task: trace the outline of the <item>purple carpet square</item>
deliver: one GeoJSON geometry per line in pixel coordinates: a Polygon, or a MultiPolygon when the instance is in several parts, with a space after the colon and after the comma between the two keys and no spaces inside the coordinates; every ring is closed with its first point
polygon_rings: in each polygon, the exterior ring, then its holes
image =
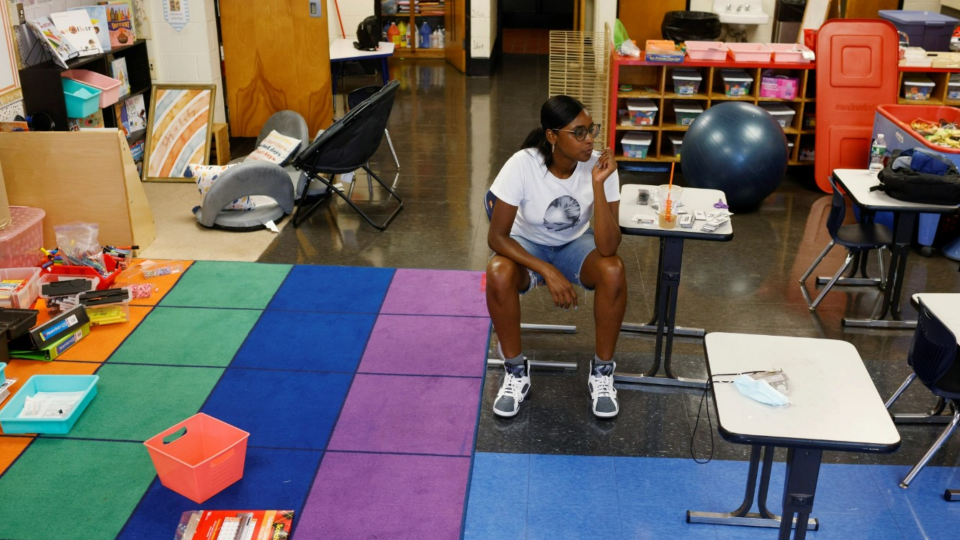
{"type": "Polygon", "coordinates": [[[488,318],[396,315],[380,315],[374,327],[358,371],[366,373],[483,377],[486,367],[487,345],[489,340],[490,322],[488,318]]]}
{"type": "Polygon", "coordinates": [[[380,313],[399,314],[469,316],[487,317],[488,313],[482,272],[466,271],[399,269],[395,274],[380,313]]]}
{"type": "Polygon", "coordinates": [[[357,374],[355,378],[328,446],[329,450],[430,454],[471,456],[478,415],[482,379],[437,377],[357,374]]]}
{"type": "Polygon", "coordinates": [[[469,457],[408,456],[401,455],[338,453],[326,453],[295,532],[296,540],[313,540],[343,538],[367,539],[380,538],[395,540],[457,540],[460,536],[462,515],[470,464],[469,457]]]}

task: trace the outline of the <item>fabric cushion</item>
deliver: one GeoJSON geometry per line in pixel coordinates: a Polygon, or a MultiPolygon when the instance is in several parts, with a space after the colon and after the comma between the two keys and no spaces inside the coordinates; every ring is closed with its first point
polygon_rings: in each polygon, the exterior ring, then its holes
{"type": "Polygon", "coordinates": [[[274,130],[265,138],[261,142],[258,146],[246,159],[251,160],[267,161],[283,166],[296,155],[296,151],[300,148],[301,141],[292,137],[285,136],[274,130]]]}
{"type": "MultiPolygon", "coordinates": [[[[224,171],[237,165],[235,164],[222,166],[190,164],[186,170],[185,177],[194,179],[202,196],[205,196],[224,171]]],[[[250,197],[241,197],[227,206],[224,210],[249,210],[257,207],[256,203],[252,201],[250,197]]]]}

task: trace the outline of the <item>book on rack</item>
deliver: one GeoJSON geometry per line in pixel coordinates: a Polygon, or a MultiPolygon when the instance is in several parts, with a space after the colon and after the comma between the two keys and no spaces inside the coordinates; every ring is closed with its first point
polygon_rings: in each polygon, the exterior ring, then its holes
{"type": "Polygon", "coordinates": [[[50,21],[59,32],[63,40],[70,43],[73,48],[78,51],[78,56],[82,57],[102,54],[103,50],[93,25],[87,12],[83,10],[50,13],[49,17],[50,21]]]}
{"type": "Polygon", "coordinates": [[[130,151],[138,171],[138,175],[142,178],[143,159],[145,150],[145,142],[144,138],[130,145],[130,151]]]}
{"type": "Polygon", "coordinates": [[[204,540],[217,538],[286,540],[291,536],[294,510],[195,510],[182,513],[176,530],[174,540],[204,540]]]}
{"type": "Polygon", "coordinates": [[[87,12],[99,40],[102,49],[105,53],[111,50],[111,45],[107,21],[106,6],[98,6],[87,6],[70,8],[66,11],[75,11],[79,10],[87,12]]]}
{"type": "Polygon", "coordinates": [[[132,45],[136,39],[136,34],[133,25],[132,12],[131,5],[127,2],[111,2],[106,4],[108,27],[112,47],[118,47],[132,45]]]}
{"type": "Polygon", "coordinates": [[[103,129],[105,126],[102,109],[98,109],[92,114],[86,117],[77,119],[68,119],[68,127],[69,131],[79,131],[95,129],[103,129]]]}
{"type": "Polygon", "coordinates": [[[125,58],[117,58],[111,62],[111,77],[121,82],[121,85],[119,91],[119,96],[122,97],[130,93],[131,89],[127,67],[125,58]]]}
{"type": "Polygon", "coordinates": [[[40,44],[45,48],[59,66],[67,70],[68,68],[66,61],[79,55],[70,43],[62,39],[59,32],[50,20],[45,17],[27,21],[27,26],[35,36],[40,44]]]}
{"type": "Polygon", "coordinates": [[[146,122],[147,112],[145,107],[145,103],[143,95],[137,95],[128,99],[123,102],[127,111],[127,117],[130,133],[146,129],[146,122]]]}

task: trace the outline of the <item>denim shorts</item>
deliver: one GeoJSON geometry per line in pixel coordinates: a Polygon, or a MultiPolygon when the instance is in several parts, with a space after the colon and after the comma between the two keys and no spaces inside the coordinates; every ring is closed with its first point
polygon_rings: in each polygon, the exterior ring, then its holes
{"type": "MultiPolygon", "coordinates": [[[[578,238],[566,244],[558,246],[548,246],[537,244],[519,236],[510,236],[515,240],[530,254],[556,267],[568,281],[581,286],[588,290],[592,290],[583,285],[580,279],[580,273],[583,263],[589,254],[596,249],[594,234],[592,229],[588,229],[585,233],[578,238]]],[[[545,283],[545,279],[538,273],[528,268],[530,279],[530,285],[528,291],[539,285],[545,283]]]]}

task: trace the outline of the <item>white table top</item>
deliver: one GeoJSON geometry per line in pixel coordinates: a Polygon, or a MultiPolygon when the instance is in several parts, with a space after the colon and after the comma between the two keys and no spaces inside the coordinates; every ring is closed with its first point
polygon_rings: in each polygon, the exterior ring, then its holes
{"type": "MultiPolygon", "coordinates": [[[[631,184],[621,185],[621,195],[619,215],[619,225],[625,234],[653,236],[680,236],[686,238],[723,241],[732,238],[733,231],[732,222],[736,216],[712,233],[703,232],[699,229],[707,221],[695,221],[693,228],[682,228],[679,224],[673,229],[660,229],[657,213],[650,205],[641,205],[637,203],[638,192],[642,189],[648,190],[652,198],[656,196],[658,186],[631,184]],[[637,214],[657,220],[652,224],[640,224],[632,219],[637,214]]],[[[723,211],[712,206],[720,200],[726,203],[725,193],[715,190],[684,187],[680,200],[683,204],[682,208],[692,215],[697,210],[707,213],[723,211]]]]}
{"type": "MultiPolygon", "coordinates": [[[[704,338],[708,367],[711,375],[770,369],[782,369],[789,379],[787,396],[792,404],[782,409],[757,402],[743,395],[731,383],[713,383],[721,435],[732,442],[854,451],[891,452],[899,446],[900,436],[856,349],[850,343],[836,340],[724,333],[710,333],[704,338]]],[[[734,377],[719,377],[731,381],[734,377]]]]}
{"type": "Polygon", "coordinates": [[[395,45],[391,42],[380,42],[379,47],[377,51],[362,51],[355,48],[353,44],[355,40],[340,38],[333,41],[330,45],[330,58],[332,62],[360,59],[365,59],[380,58],[393,55],[395,45]]]}
{"type": "Polygon", "coordinates": [[[960,341],[960,293],[920,293],[913,296],[914,298],[919,299],[928,310],[950,330],[951,330],[956,338],[960,341]]]}
{"type": "Polygon", "coordinates": [[[876,171],[872,172],[866,169],[836,169],[833,173],[839,181],[840,185],[853,199],[857,204],[873,210],[888,211],[899,211],[912,210],[930,213],[951,213],[957,209],[957,205],[935,205],[903,201],[892,197],[881,191],[870,191],[870,188],[880,184],[876,171]]]}

